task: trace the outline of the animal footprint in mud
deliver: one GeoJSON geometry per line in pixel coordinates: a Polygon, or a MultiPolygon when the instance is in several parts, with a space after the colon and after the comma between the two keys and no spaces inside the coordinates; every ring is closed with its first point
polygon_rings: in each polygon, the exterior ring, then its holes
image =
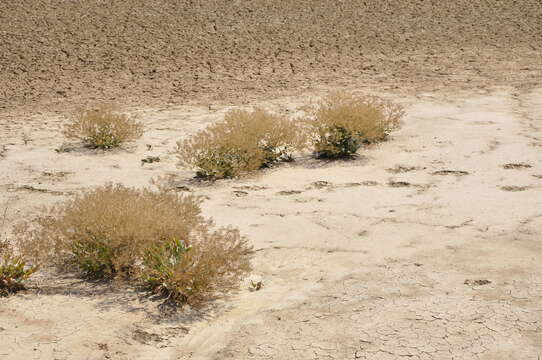
{"type": "Polygon", "coordinates": [[[142,344],[149,345],[147,344],[154,343],[158,343],[163,341],[164,339],[159,335],[155,333],[148,332],[140,329],[135,329],[132,334],[132,339],[142,344]]]}
{"type": "Polygon", "coordinates": [[[233,191],[233,194],[238,197],[244,197],[248,195],[248,192],[244,191],[236,190],[237,191],[233,191]]]}
{"type": "Polygon", "coordinates": [[[43,177],[54,182],[59,182],[64,180],[68,175],[73,174],[73,172],[60,171],[56,172],[52,171],[43,171],[42,174],[43,177]]]}
{"type": "Polygon", "coordinates": [[[530,188],[527,186],[512,186],[508,185],[506,186],[501,186],[500,189],[504,191],[515,192],[525,191],[526,190],[530,188]]]}
{"type": "Polygon", "coordinates": [[[141,165],[143,165],[147,163],[152,164],[150,163],[160,162],[160,157],[156,156],[148,156],[146,157],[141,159],[141,165]]]}
{"type": "Polygon", "coordinates": [[[532,168],[532,165],[525,163],[509,163],[502,166],[505,169],[512,169],[519,170],[523,169],[532,168]]]}
{"type": "Polygon", "coordinates": [[[469,172],[465,171],[455,170],[440,170],[432,173],[432,175],[446,176],[450,175],[457,176],[462,176],[469,175],[469,172]]]}
{"type": "Polygon", "coordinates": [[[374,181],[364,181],[362,182],[355,182],[347,183],[343,184],[343,187],[349,187],[366,186],[377,186],[378,184],[378,182],[374,181]]]}
{"type": "Polygon", "coordinates": [[[285,196],[298,194],[302,193],[302,191],[296,190],[289,190],[285,191],[280,191],[275,194],[278,195],[285,196]]]}
{"type": "Polygon", "coordinates": [[[59,147],[54,149],[55,152],[60,153],[67,153],[73,151],[74,149],[73,147],[65,144],[63,144],[59,147]]]}
{"type": "Polygon", "coordinates": [[[465,286],[466,285],[473,286],[481,286],[491,284],[491,281],[486,279],[480,279],[474,280],[468,279],[464,281],[465,286]]]}
{"type": "Polygon", "coordinates": [[[174,189],[178,191],[188,192],[192,192],[192,191],[189,187],[179,184],[177,185],[175,185],[174,189]]]}
{"type": "Polygon", "coordinates": [[[493,125],[497,123],[493,121],[473,121],[466,124],[473,125],[493,125]]]}
{"type": "Polygon", "coordinates": [[[397,165],[393,168],[390,168],[386,169],[387,172],[395,174],[402,173],[404,173],[414,171],[419,169],[419,167],[412,166],[408,166],[397,165]]]}
{"type": "Polygon", "coordinates": [[[305,197],[303,198],[296,198],[294,201],[298,203],[307,203],[315,201],[320,202],[324,202],[325,200],[321,198],[313,197],[305,197]]]}
{"type": "Polygon", "coordinates": [[[239,190],[245,190],[258,191],[268,189],[264,186],[260,186],[254,185],[252,186],[248,185],[245,185],[241,186],[235,186],[232,188],[239,190]]]}
{"type": "Polygon", "coordinates": [[[346,188],[353,187],[357,187],[362,185],[361,183],[357,182],[354,182],[350,183],[346,183],[342,185],[342,186],[346,188]]]}
{"type": "Polygon", "coordinates": [[[404,181],[390,181],[389,183],[388,181],[388,186],[396,188],[407,187],[413,186],[412,185],[412,184],[408,182],[404,181]]]}
{"type": "Polygon", "coordinates": [[[313,187],[317,189],[330,188],[334,187],[333,186],[333,184],[329,182],[325,181],[316,181],[311,184],[312,186],[313,187]]]}
{"type": "Polygon", "coordinates": [[[366,236],[368,233],[368,231],[366,230],[362,230],[358,232],[357,235],[357,236],[362,237],[366,236]]]}

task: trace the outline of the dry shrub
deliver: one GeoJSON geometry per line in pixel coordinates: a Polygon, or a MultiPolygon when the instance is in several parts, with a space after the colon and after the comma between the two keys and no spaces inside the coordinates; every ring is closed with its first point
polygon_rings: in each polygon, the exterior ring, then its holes
{"type": "Polygon", "coordinates": [[[391,131],[397,128],[404,113],[401,107],[375,96],[359,96],[346,92],[334,92],[327,96],[315,106],[309,108],[310,115],[307,121],[310,128],[315,152],[318,157],[329,158],[347,157],[353,155],[364,143],[372,143],[385,140],[391,131]]]}
{"type": "Polygon", "coordinates": [[[211,298],[216,294],[235,287],[238,283],[241,276],[250,270],[250,265],[247,254],[251,251],[245,240],[236,229],[224,228],[212,232],[205,226],[199,226],[192,232],[190,241],[186,242],[179,239],[173,239],[168,242],[154,245],[145,255],[143,270],[143,278],[153,291],[164,295],[178,303],[188,302],[194,305],[211,298]]]}
{"type": "Polygon", "coordinates": [[[283,116],[275,115],[261,109],[256,109],[252,111],[234,110],[227,113],[224,120],[210,126],[184,141],[178,142],[177,151],[180,164],[196,168],[198,177],[214,179],[237,177],[245,173],[265,167],[279,161],[287,161],[292,159],[292,153],[303,148],[304,144],[303,134],[298,129],[296,125],[283,116]]]}
{"type": "Polygon", "coordinates": [[[224,292],[236,284],[237,279],[250,269],[249,260],[250,248],[245,239],[232,229],[212,230],[213,223],[200,215],[200,199],[192,195],[183,195],[173,192],[128,188],[121,185],[107,185],[83,193],[57,206],[48,209],[36,219],[19,225],[16,229],[22,251],[36,261],[57,266],[61,268],[74,267],[94,278],[117,279],[132,281],[145,281],[155,290],[164,293],[181,302],[197,303],[214,293],[224,292]],[[173,244],[183,244],[189,251],[175,253],[173,244]]]}
{"type": "Polygon", "coordinates": [[[166,241],[172,238],[186,238],[192,227],[203,220],[200,214],[199,201],[195,196],[180,196],[172,192],[156,192],[146,189],[141,190],[111,184],[81,193],[69,200],[47,209],[36,219],[19,225],[15,230],[18,235],[24,238],[20,248],[35,261],[50,263],[60,266],[67,265],[74,265],[92,277],[105,278],[131,275],[147,247],[155,241],[166,241]]]}
{"type": "Polygon", "coordinates": [[[24,289],[24,282],[37,270],[37,266],[29,265],[27,262],[22,256],[15,255],[12,247],[7,242],[0,240],[0,296],[6,296],[8,295],[24,289]]]}
{"type": "Polygon", "coordinates": [[[68,139],[81,141],[84,145],[93,148],[108,149],[120,146],[123,143],[135,140],[141,136],[143,132],[143,125],[126,115],[119,112],[118,106],[110,105],[100,105],[98,108],[90,110],[79,110],[73,117],[64,127],[63,133],[68,139]]]}

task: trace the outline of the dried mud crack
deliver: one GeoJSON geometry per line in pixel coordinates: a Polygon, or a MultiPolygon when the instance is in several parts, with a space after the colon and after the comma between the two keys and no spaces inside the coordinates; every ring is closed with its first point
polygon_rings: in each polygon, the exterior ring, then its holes
{"type": "Polygon", "coordinates": [[[537,303],[542,300],[542,284],[532,277],[513,286],[531,288],[527,305],[512,297],[507,284],[497,284],[493,292],[498,294],[495,300],[488,301],[484,299],[484,286],[493,286],[488,280],[473,280],[474,289],[469,293],[463,293],[457,285],[444,285],[433,279],[431,273],[437,269],[413,267],[404,264],[398,269],[371,269],[370,273],[345,278],[334,286],[328,286],[327,292],[318,294],[318,299],[310,298],[301,306],[302,312],[292,309],[268,311],[263,318],[265,326],[242,325],[231,341],[230,348],[222,351],[213,359],[266,359],[270,358],[361,359],[454,359],[458,358],[481,359],[514,357],[535,360],[539,350],[536,345],[541,338],[542,314],[537,303]],[[507,345],[517,341],[526,344],[520,351],[512,353],[508,352],[507,345]],[[335,323],[340,323],[340,331],[336,331],[335,323]]]}
{"type": "Polygon", "coordinates": [[[214,219],[217,225],[237,227],[254,248],[253,271],[234,293],[201,309],[179,309],[130,289],[117,290],[43,268],[28,281],[28,290],[0,300],[0,359],[124,360],[291,359],[540,360],[542,349],[541,139],[542,99],[542,3],[538,0],[499,1],[375,0],[252,0],[106,1],[2,0],[0,6],[0,216],[0,238],[22,219],[32,218],[40,206],[54,206],[60,199],[111,182],[133,187],[163,186],[202,199],[202,215],[214,219]],[[342,161],[316,160],[308,150],[289,163],[244,178],[208,182],[193,179],[193,170],[178,165],[173,152],[178,141],[221,119],[229,109],[256,106],[294,118],[304,114],[304,105],[334,88],[379,94],[406,107],[405,123],[382,144],[363,146],[356,158],[342,161]],[[115,102],[145,123],[145,134],[132,146],[109,152],[98,152],[63,143],[58,133],[72,109],[96,102],[115,102]]]}
{"type": "Polygon", "coordinates": [[[312,88],[318,85],[355,85],[415,88],[469,87],[489,82],[528,88],[540,81],[542,70],[540,62],[542,29],[542,7],[538,0],[502,1],[427,1],[379,0],[330,2],[326,0],[236,1],[218,0],[161,2],[138,0],[104,2],[99,0],[60,2],[50,0],[6,1],[0,2],[0,108],[10,112],[14,105],[23,110],[35,105],[61,107],[74,103],[118,100],[139,105],[186,101],[239,100],[312,88]]]}

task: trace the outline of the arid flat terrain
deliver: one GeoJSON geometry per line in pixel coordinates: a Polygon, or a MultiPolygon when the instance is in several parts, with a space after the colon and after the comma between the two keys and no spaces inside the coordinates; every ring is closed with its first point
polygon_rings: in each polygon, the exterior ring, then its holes
{"type": "Polygon", "coordinates": [[[169,103],[224,101],[245,101],[312,89],[322,85],[337,86],[354,85],[412,91],[421,88],[441,89],[452,86],[468,89],[483,85],[489,80],[498,85],[532,86],[540,83],[542,44],[542,7],[539,0],[500,1],[496,0],[421,1],[417,0],[289,0],[271,1],[189,0],[171,1],[117,0],[113,1],[91,0],[58,1],[52,0],[3,0],[0,5],[0,108],[27,110],[38,103],[43,111],[46,105],[68,106],[102,100],[131,104],[163,105],[169,103]]]}
{"type": "MultiPolygon", "coordinates": [[[[227,108],[180,107],[166,110],[144,109],[137,111],[148,127],[143,139],[134,147],[109,153],[80,150],[58,154],[54,151],[60,144],[55,125],[63,119],[37,117],[16,124],[30,133],[26,141],[4,129],[1,134],[9,140],[2,158],[1,203],[9,203],[8,221],[31,215],[39,205],[52,203],[78,191],[110,181],[145,187],[154,177],[166,175],[178,189],[205,196],[204,211],[220,224],[238,226],[255,247],[254,274],[263,280],[263,289],[252,293],[246,281],[239,293],[203,312],[183,311],[168,316],[157,308],[159,303],[130,290],[112,290],[103,285],[90,285],[74,277],[52,277],[42,272],[28,292],[2,300],[0,311],[2,356],[7,359],[39,358],[76,359],[84,355],[89,359],[285,359],[337,358],[394,359],[403,356],[419,359],[537,359],[542,350],[542,250],[540,240],[542,225],[542,89],[521,93],[504,89],[457,96],[443,100],[429,93],[398,99],[408,109],[405,124],[389,141],[366,151],[355,161],[326,163],[301,155],[295,163],[266,171],[259,176],[239,181],[223,181],[207,186],[192,182],[193,172],[177,170],[171,150],[176,140],[221,117],[227,108]],[[161,162],[142,165],[140,159],[149,155],[160,156],[161,162]]],[[[297,97],[259,103],[270,110],[295,114],[305,98],[297,97]]]]}
{"type": "Polygon", "coordinates": [[[202,211],[219,225],[235,225],[254,247],[253,272],[235,293],[202,309],[173,309],[129,286],[120,288],[42,269],[28,282],[28,290],[0,300],[0,359],[115,359],[216,359],[418,359],[540,360],[542,353],[542,37],[542,4],[538,1],[399,1],[287,1],[92,1],[5,0],[0,3],[0,209],[6,211],[7,232],[15,223],[83,190],[113,181],[142,188],[157,181],[205,198],[202,211]],[[303,114],[303,106],[340,87],[362,94],[376,94],[405,106],[404,125],[385,142],[363,148],[351,161],[321,161],[302,151],[295,160],[245,178],[209,183],[194,181],[194,171],[176,166],[175,143],[223,117],[227,110],[257,106],[293,117],[303,114]],[[145,124],[145,134],[136,142],[108,152],[66,146],[60,130],[73,108],[100,101],[114,101],[145,124]],[[253,292],[249,280],[262,280],[262,289],[253,292]],[[142,163],[147,156],[159,156],[160,162],[142,163]]]}

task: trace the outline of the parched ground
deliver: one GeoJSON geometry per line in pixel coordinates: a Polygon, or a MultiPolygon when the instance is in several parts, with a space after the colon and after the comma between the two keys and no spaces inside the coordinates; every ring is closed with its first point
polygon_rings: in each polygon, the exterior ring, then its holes
{"type": "MultiPolygon", "coordinates": [[[[300,154],[297,161],[240,181],[222,181],[207,187],[191,181],[192,172],[175,167],[174,142],[219,118],[229,109],[185,106],[167,109],[146,108],[136,112],[148,127],[143,139],[133,146],[104,154],[76,148],[64,154],[53,151],[62,143],[56,129],[64,119],[42,114],[2,128],[2,135],[10,140],[4,149],[0,179],[0,203],[9,204],[8,223],[33,214],[39,205],[54,203],[82,189],[112,181],[134,186],[148,186],[151,179],[169,174],[167,181],[178,189],[205,196],[204,213],[223,225],[237,225],[255,247],[254,274],[264,280],[261,291],[250,292],[247,280],[236,295],[201,312],[186,309],[175,314],[163,313],[157,301],[144,297],[134,289],[111,289],[103,285],[92,285],[71,276],[54,277],[42,271],[26,292],[0,301],[0,359],[294,359],[539,359],[542,353],[542,104],[542,89],[520,93],[510,88],[454,96],[444,100],[432,93],[408,97],[387,96],[405,105],[407,112],[404,127],[387,142],[363,151],[357,161],[325,163],[300,154]],[[149,155],[160,156],[160,163],[142,164],[141,159],[149,155]],[[19,135],[30,128],[27,138],[19,135]]],[[[258,103],[269,110],[295,115],[310,97],[296,97],[258,103]]]]}
{"type": "Polygon", "coordinates": [[[7,208],[6,229],[37,212],[40,206],[52,204],[90,187],[116,181],[131,186],[148,186],[153,179],[205,197],[204,213],[221,225],[236,225],[255,247],[254,275],[264,281],[261,291],[250,291],[248,278],[236,294],[201,311],[186,309],[175,313],[132,288],[111,288],[103,284],[90,284],[70,274],[55,275],[42,269],[31,282],[28,291],[0,300],[0,360],[35,359],[183,359],[475,359],[484,360],[525,359],[540,360],[542,352],[542,10],[539,0],[496,1],[308,0],[99,1],[5,0],[0,2],[0,210],[7,208]],[[256,105],[291,116],[299,115],[303,105],[334,88],[346,88],[362,93],[376,93],[406,106],[405,125],[387,142],[363,150],[354,162],[322,162],[300,153],[296,161],[239,181],[223,181],[207,186],[192,181],[193,171],[176,167],[175,142],[218,120],[232,107],[256,105]],[[64,141],[59,131],[73,107],[99,101],[115,101],[145,124],[146,134],[134,144],[104,154],[75,146],[57,153],[64,141]],[[146,156],[160,156],[160,163],[141,163],[146,156]]]}
{"type": "Polygon", "coordinates": [[[82,103],[101,101],[116,101],[122,104],[154,104],[224,101],[246,101],[256,98],[269,98],[319,87],[353,85],[411,91],[422,88],[436,90],[452,86],[466,89],[493,84],[529,87],[540,83],[542,46],[542,6],[539,0],[500,1],[492,0],[417,1],[413,0],[287,0],[273,1],[189,0],[167,1],[129,0],[77,0],[67,1],[45,0],[3,0],[0,5],[0,109],[7,111],[67,107],[82,103]]]}

